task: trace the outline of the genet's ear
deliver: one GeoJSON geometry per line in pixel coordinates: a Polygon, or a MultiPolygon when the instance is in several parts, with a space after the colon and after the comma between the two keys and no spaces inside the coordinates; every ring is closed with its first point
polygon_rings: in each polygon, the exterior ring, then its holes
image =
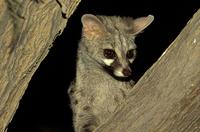
{"type": "Polygon", "coordinates": [[[83,27],[83,32],[82,30],[83,36],[84,36],[88,39],[91,39],[101,37],[103,35],[105,35],[106,31],[105,27],[104,26],[100,20],[95,16],[91,14],[86,14],[82,16],[81,20],[83,27]]]}
{"type": "Polygon", "coordinates": [[[132,29],[129,30],[130,33],[136,35],[141,32],[146,28],[153,22],[154,18],[154,16],[153,15],[149,15],[146,17],[141,17],[133,20],[132,23],[132,29]]]}

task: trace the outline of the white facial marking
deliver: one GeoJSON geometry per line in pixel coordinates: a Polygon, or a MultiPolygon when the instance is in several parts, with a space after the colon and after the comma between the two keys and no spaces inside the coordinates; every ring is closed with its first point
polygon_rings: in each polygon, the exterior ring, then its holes
{"type": "Polygon", "coordinates": [[[123,69],[122,68],[118,68],[114,70],[114,75],[120,77],[125,77],[123,73],[122,72],[123,69]]]}
{"type": "Polygon", "coordinates": [[[129,59],[129,62],[132,63],[133,63],[134,59],[129,59]]]}
{"type": "Polygon", "coordinates": [[[111,66],[111,65],[114,61],[114,59],[103,59],[103,61],[106,65],[111,66]]]}

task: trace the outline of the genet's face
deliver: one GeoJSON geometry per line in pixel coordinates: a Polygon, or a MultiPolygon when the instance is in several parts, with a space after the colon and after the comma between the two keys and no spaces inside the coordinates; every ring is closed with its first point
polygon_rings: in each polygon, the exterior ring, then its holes
{"type": "Polygon", "coordinates": [[[106,45],[108,46],[105,46],[102,52],[103,52],[103,59],[104,64],[112,69],[113,74],[117,77],[129,77],[132,73],[130,66],[130,64],[132,64],[135,59],[136,55],[136,45],[134,44],[134,40],[128,38],[123,35],[115,35],[110,42],[111,43],[106,45]]]}

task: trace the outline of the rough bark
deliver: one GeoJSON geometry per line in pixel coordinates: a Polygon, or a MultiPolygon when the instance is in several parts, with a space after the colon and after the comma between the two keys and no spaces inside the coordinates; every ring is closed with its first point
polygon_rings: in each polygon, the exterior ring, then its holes
{"type": "Polygon", "coordinates": [[[152,67],[148,70],[134,87],[129,96],[125,104],[122,104],[117,112],[106,122],[99,127],[95,132],[200,132],[200,9],[187,24],[180,34],[169,47],[152,67]]]}
{"type": "Polygon", "coordinates": [[[8,124],[11,120],[19,104],[19,102],[22,97],[33,74],[41,62],[45,57],[49,51],[56,36],[60,35],[65,27],[68,19],[73,12],[80,1],[81,0],[0,0],[0,132],[5,132],[8,124]]]}

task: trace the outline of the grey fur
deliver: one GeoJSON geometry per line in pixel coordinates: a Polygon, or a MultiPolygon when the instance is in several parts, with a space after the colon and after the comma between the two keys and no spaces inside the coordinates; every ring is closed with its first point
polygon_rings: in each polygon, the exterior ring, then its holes
{"type": "Polygon", "coordinates": [[[153,20],[152,16],[145,17],[146,24],[143,24],[139,30],[135,31],[133,23],[134,20],[131,18],[111,16],[96,16],[87,14],[82,17],[83,29],[83,33],[82,38],[79,44],[77,60],[77,64],[76,77],[74,81],[70,87],[68,92],[71,100],[71,105],[73,112],[73,117],[75,132],[92,132],[96,128],[102,123],[106,121],[116,110],[117,106],[123,102],[127,94],[133,85],[133,81],[120,81],[115,78],[114,75],[109,74],[105,68],[105,64],[102,60],[106,58],[103,54],[103,49],[113,49],[116,53],[117,57],[111,66],[111,68],[114,72],[117,68],[129,68],[129,63],[126,54],[129,49],[134,49],[134,55],[132,59],[135,59],[136,51],[136,46],[134,42],[135,36],[150,24],[153,20]],[[85,29],[85,33],[83,28],[87,28],[87,24],[93,25],[92,29],[97,30],[96,34],[90,34],[90,30],[85,29]]]}

